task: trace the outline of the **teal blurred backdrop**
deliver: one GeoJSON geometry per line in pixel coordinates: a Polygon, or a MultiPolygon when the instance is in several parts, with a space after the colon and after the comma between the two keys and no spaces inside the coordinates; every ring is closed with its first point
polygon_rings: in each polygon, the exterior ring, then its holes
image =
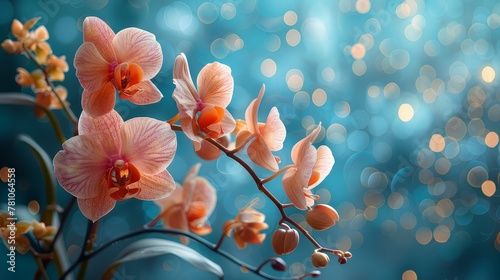
{"type": "MultiPolygon", "coordinates": [[[[68,100],[77,115],[81,112],[81,89],[72,63],[76,51],[82,42],[81,26],[85,16],[99,16],[116,32],[127,27],[137,27],[155,34],[162,47],[164,58],[162,71],[152,80],[165,96],[158,104],[139,106],[120,100],[115,107],[124,119],[146,116],[167,120],[177,113],[172,97],[172,68],[175,55],[186,53],[193,78],[206,63],[218,61],[231,67],[235,83],[234,97],[228,108],[235,118],[243,119],[246,107],[257,95],[262,84],[266,83],[266,93],[259,112],[262,121],[273,106],[278,108],[288,133],[284,148],[276,153],[282,160],[282,166],[291,162],[289,150],[320,122],[324,128],[315,145],[329,145],[336,159],[332,172],[316,190],[321,202],[331,204],[340,213],[340,221],[330,230],[312,233],[323,246],[348,250],[354,255],[345,266],[338,265],[335,259],[322,271],[322,279],[417,279],[488,279],[497,279],[500,274],[500,211],[499,172],[500,94],[496,72],[500,72],[500,5],[494,0],[450,0],[434,1],[412,0],[343,0],[331,1],[265,0],[174,1],[135,0],[0,0],[0,40],[12,38],[10,27],[13,19],[25,20],[40,16],[39,25],[45,25],[50,33],[49,42],[55,55],[65,55],[70,67],[63,84],[68,90],[68,100]]],[[[18,215],[30,220],[35,217],[20,206],[36,199],[43,205],[45,197],[42,174],[35,157],[26,145],[16,140],[18,134],[28,134],[53,157],[61,148],[48,120],[36,120],[31,107],[0,105],[0,166],[16,167],[18,215]]],[[[213,162],[203,161],[200,174],[207,177],[219,191],[217,209],[209,220],[215,231],[206,238],[217,243],[223,224],[255,197],[260,197],[259,210],[266,214],[270,237],[279,219],[279,212],[257,189],[245,171],[229,159],[223,157],[213,162]]],[[[114,210],[100,221],[96,246],[124,233],[139,228],[157,215],[159,209],[151,202],[128,200],[117,204],[114,210]]],[[[160,257],[149,261],[126,264],[114,275],[116,279],[216,279],[175,257],[160,257]]],[[[33,92],[28,88],[21,88],[14,80],[17,66],[32,70],[36,66],[23,56],[12,56],[1,50],[0,92],[33,92]]],[[[295,276],[313,269],[310,260],[314,247],[302,237],[299,249],[284,258],[289,270],[281,274],[266,267],[265,271],[277,276],[295,276]]],[[[86,225],[84,216],[74,207],[63,234],[71,261],[78,257],[86,225]]],[[[254,266],[274,255],[269,238],[261,245],[250,245],[240,252],[230,238],[224,241],[222,248],[254,266]]],[[[186,137],[178,133],[179,147],[170,171],[176,181],[181,182],[186,172],[198,159],[186,137]]],[[[1,248],[0,273],[2,279],[32,279],[37,266],[30,255],[18,256],[16,274],[7,271],[5,250],[1,248]]],[[[242,272],[241,268],[192,241],[189,245],[221,265],[228,279],[256,279],[255,275],[242,272]]],[[[90,261],[88,279],[96,279],[130,240],[126,240],[111,247],[90,261]]],[[[282,201],[287,201],[278,178],[267,187],[282,201]]],[[[66,135],[71,136],[72,126],[61,111],[55,111],[66,135]]],[[[58,202],[64,208],[71,196],[59,187],[58,202]]],[[[0,188],[0,209],[6,209],[7,189],[0,188]]],[[[287,209],[298,222],[304,221],[304,213],[287,209]]],[[[268,171],[252,165],[261,177],[270,176],[268,171]]]]}

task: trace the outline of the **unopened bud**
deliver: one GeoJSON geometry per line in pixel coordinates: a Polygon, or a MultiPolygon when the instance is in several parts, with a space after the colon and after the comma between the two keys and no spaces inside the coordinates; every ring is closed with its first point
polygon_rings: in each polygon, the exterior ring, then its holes
{"type": "Polygon", "coordinates": [[[347,258],[351,258],[352,257],[352,253],[348,251],[346,251],[345,253],[344,251],[344,256],[347,258]]]}
{"type": "MultiPolygon", "coordinates": [[[[221,151],[216,147],[210,143],[206,141],[202,141],[200,149],[196,151],[196,154],[201,158],[205,160],[214,160],[219,158],[221,153],[221,151]]],[[[226,147],[229,145],[230,140],[230,136],[229,135],[225,135],[215,140],[223,146],[226,147]]]]}
{"type": "Polygon", "coordinates": [[[318,268],[322,268],[328,265],[330,259],[328,255],[322,252],[315,251],[311,257],[311,261],[314,267],[318,268]]]}
{"type": "Polygon", "coordinates": [[[339,264],[343,265],[346,264],[347,260],[347,258],[345,257],[339,257],[338,260],[339,264]]]}
{"type": "Polygon", "coordinates": [[[328,205],[324,204],[318,204],[311,210],[306,214],[306,221],[313,229],[318,230],[325,230],[331,227],[339,220],[339,216],[336,210],[332,207],[328,205]]]}
{"type": "Polygon", "coordinates": [[[272,245],[275,252],[279,255],[288,254],[295,250],[298,244],[299,240],[299,235],[296,229],[279,229],[274,232],[272,239],[272,245]]]}

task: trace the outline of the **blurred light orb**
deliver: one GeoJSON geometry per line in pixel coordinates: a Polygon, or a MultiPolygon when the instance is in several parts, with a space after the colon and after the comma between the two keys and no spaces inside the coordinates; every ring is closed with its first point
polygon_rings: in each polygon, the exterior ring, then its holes
{"type": "Polygon", "coordinates": [[[299,31],[295,29],[290,29],[286,34],[286,41],[289,45],[293,47],[298,45],[300,43],[301,39],[301,35],[299,31]]]}
{"type": "Polygon", "coordinates": [[[347,132],[346,128],[341,124],[335,123],[330,125],[327,129],[326,134],[327,139],[334,144],[339,144],[345,141],[347,133],[347,132]]]}
{"type": "Polygon", "coordinates": [[[399,108],[398,113],[398,117],[404,122],[408,122],[412,119],[414,115],[414,111],[413,107],[409,104],[407,103],[403,103],[399,108]]]}
{"type": "Polygon", "coordinates": [[[293,11],[287,11],[283,17],[283,19],[286,25],[291,26],[295,25],[298,19],[298,18],[297,14],[293,11]]]}
{"type": "Polygon", "coordinates": [[[483,80],[487,83],[491,83],[495,79],[495,75],[496,75],[495,71],[491,66],[488,66],[484,67],[481,73],[481,76],[483,80]]]}
{"type": "MultiPolygon", "coordinates": [[[[415,235],[417,242],[421,244],[421,245],[425,245],[429,243],[432,239],[432,231],[427,227],[422,227],[418,229],[415,235]]],[[[410,279],[418,279],[416,278],[408,278],[408,280],[410,279]]],[[[403,278],[403,280],[407,280],[406,278],[403,278]]]]}
{"type": "Polygon", "coordinates": [[[272,77],[276,74],[277,68],[277,66],[273,59],[265,59],[261,64],[261,72],[264,76],[268,77],[272,77]]]}
{"type": "Polygon", "coordinates": [[[355,60],[352,65],[352,70],[355,75],[360,76],[364,75],[366,73],[367,69],[366,63],[362,60],[355,60]]]}
{"type": "Polygon", "coordinates": [[[232,3],[224,3],[221,7],[220,9],[220,13],[221,17],[227,20],[231,20],[232,19],[236,16],[237,10],[234,4],[232,3]]]}
{"type": "Polygon", "coordinates": [[[325,91],[323,89],[319,88],[315,90],[312,95],[312,100],[314,104],[315,105],[319,107],[323,106],[326,103],[327,99],[327,95],[325,91]]]}
{"type": "Polygon", "coordinates": [[[208,2],[204,2],[199,6],[197,11],[197,15],[200,21],[205,24],[210,24],[214,22],[217,18],[219,14],[218,8],[215,4],[208,2]]]}
{"type": "Polygon", "coordinates": [[[267,38],[266,39],[264,43],[265,46],[268,51],[273,52],[277,51],[280,48],[281,44],[281,40],[277,35],[273,34],[267,38]]]}
{"type": "Polygon", "coordinates": [[[489,148],[493,148],[497,146],[499,142],[499,137],[497,133],[492,131],[490,131],[485,137],[485,143],[489,148]]]}
{"type": "Polygon", "coordinates": [[[444,150],[446,144],[443,136],[439,134],[433,134],[429,142],[429,148],[434,152],[438,153],[444,150]]]}
{"type": "Polygon", "coordinates": [[[129,4],[135,8],[138,9],[144,7],[146,7],[150,1],[151,0],[128,0],[129,4]]]}
{"type": "Polygon", "coordinates": [[[361,14],[365,14],[369,12],[371,8],[371,4],[369,0],[357,0],[355,5],[356,9],[356,11],[360,13],[361,14]]]}
{"type": "Polygon", "coordinates": [[[31,200],[28,204],[28,208],[29,212],[33,215],[37,215],[39,213],[40,209],[40,204],[35,200],[31,200]]]}
{"type": "Polygon", "coordinates": [[[293,103],[296,108],[302,110],[308,107],[310,103],[310,97],[308,93],[303,91],[299,91],[297,92],[296,92],[293,98],[293,103]]]}
{"type": "Polygon", "coordinates": [[[480,166],[475,166],[477,167],[474,167],[468,172],[467,177],[467,181],[470,185],[474,187],[481,188],[481,187],[484,182],[488,180],[488,172],[484,167],[480,166]]]}
{"type": "Polygon", "coordinates": [[[210,47],[211,52],[213,56],[219,59],[223,58],[229,54],[229,50],[226,45],[226,41],[225,40],[221,38],[216,38],[212,43],[210,47]]]}
{"type": "Polygon", "coordinates": [[[332,82],[335,78],[335,72],[332,68],[328,67],[326,68],[324,68],[321,73],[322,78],[327,82],[332,82]]]}
{"type": "Polygon", "coordinates": [[[316,41],[321,41],[327,38],[327,29],[326,25],[322,20],[315,18],[307,18],[302,25],[301,31],[305,38],[309,40],[316,41]]]}
{"type": "Polygon", "coordinates": [[[392,51],[389,57],[389,61],[391,66],[398,70],[402,70],[403,69],[409,64],[410,60],[410,55],[407,50],[398,49],[393,51],[392,51]]]}
{"type": "Polygon", "coordinates": [[[363,58],[365,56],[366,52],[365,46],[364,45],[360,43],[355,43],[351,48],[351,54],[353,58],[358,60],[363,58]]]}
{"type": "Polygon", "coordinates": [[[490,180],[487,180],[483,182],[481,186],[481,189],[484,195],[488,197],[492,197],[496,191],[496,186],[494,182],[490,180]]]}
{"type": "Polygon", "coordinates": [[[334,105],[334,111],[337,116],[341,118],[345,118],[349,115],[351,110],[350,107],[349,103],[345,101],[340,101],[334,105]]]}
{"type": "Polygon", "coordinates": [[[164,12],[164,21],[167,25],[169,27],[174,30],[179,31],[184,31],[189,28],[193,20],[192,12],[189,6],[180,1],[176,1],[167,6],[164,12]]]}

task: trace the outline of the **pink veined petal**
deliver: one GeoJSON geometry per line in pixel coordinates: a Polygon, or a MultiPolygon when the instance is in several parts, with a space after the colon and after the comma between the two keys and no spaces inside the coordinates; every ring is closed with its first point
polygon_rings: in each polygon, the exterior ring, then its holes
{"type": "Polygon", "coordinates": [[[192,97],[193,100],[199,100],[200,98],[197,91],[194,86],[192,78],[190,74],[188,62],[186,57],[184,53],[177,56],[174,63],[173,76],[174,83],[176,86],[180,86],[186,95],[189,93],[192,97]]]}
{"type": "Polygon", "coordinates": [[[172,130],[169,124],[155,119],[143,117],[139,117],[128,120],[121,126],[122,148],[122,155],[125,159],[133,164],[142,174],[153,175],[165,170],[172,160],[175,154],[177,146],[176,135],[172,130]]]}
{"type": "Polygon", "coordinates": [[[191,200],[193,202],[198,201],[204,203],[205,208],[207,217],[212,213],[216,205],[217,199],[216,191],[209,181],[203,177],[196,177],[193,181],[194,191],[191,200]]]}
{"type": "Polygon", "coordinates": [[[79,135],[90,134],[102,131],[110,131],[111,134],[119,136],[120,134],[120,127],[124,122],[122,118],[115,110],[111,110],[110,112],[106,114],[99,117],[94,118],[92,117],[84,111],[82,113],[79,119],[78,128],[79,135]]]}
{"type": "Polygon", "coordinates": [[[97,48],[94,44],[90,43],[83,43],[76,52],[74,60],[74,66],[76,69],[76,75],[80,83],[85,90],[91,91],[95,91],[101,88],[103,84],[108,78],[111,72],[110,66],[106,60],[102,57],[97,48]]]}
{"type": "Polygon", "coordinates": [[[300,177],[302,177],[299,171],[294,168],[290,168],[284,173],[282,180],[283,187],[286,194],[289,199],[294,205],[297,208],[303,210],[307,209],[307,203],[306,198],[303,191],[303,185],[301,181],[300,177]]]}
{"type": "Polygon", "coordinates": [[[291,154],[292,158],[292,160],[295,164],[299,164],[300,158],[302,158],[304,153],[308,151],[309,147],[314,141],[321,130],[321,122],[310,134],[295,144],[292,148],[291,154]]]}
{"type": "Polygon", "coordinates": [[[152,33],[136,28],[126,28],[126,29],[119,31],[114,38],[112,44],[118,61],[121,62],[135,63],[139,65],[144,72],[144,80],[148,80],[154,77],[160,71],[163,61],[163,57],[160,44],[156,41],[156,37],[152,33]]]}
{"type": "Polygon", "coordinates": [[[184,133],[189,139],[193,141],[193,143],[198,143],[194,145],[196,149],[197,146],[199,148],[194,150],[198,150],[201,146],[200,142],[204,140],[201,137],[197,136],[197,131],[198,133],[199,129],[194,119],[193,119],[189,117],[185,117],[180,119],[182,129],[184,133]]]}
{"type": "Polygon", "coordinates": [[[195,99],[192,94],[189,90],[189,85],[183,80],[178,79],[174,79],[174,83],[176,86],[172,95],[172,96],[176,103],[181,118],[189,117],[190,118],[194,118],[196,114],[198,105],[195,99]]]}
{"type": "Polygon", "coordinates": [[[84,90],[82,96],[82,106],[83,110],[87,112],[90,116],[94,117],[98,117],[106,114],[113,110],[116,100],[116,90],[111,82],[105,82],[99,90],[93,91],[84,90]]]}
{"type": "Polygon", "coordinates": [[[152,201],[161,208],[161,212],[171,207],[176,204],[182,204],[184,199],[183,194],[183,189],[181,185],[177,183],[175,183],[175,188],[169,196],[159,199],[152,201]]]}
{"type": "Polygon", "coordinates": [[[327,146],[323,145],[317,149],[317,159],[315,164],[313,168],[313,170],[319,173],[320,175],[319,179],[313,184],[310,185],[309,188],[313,188],[320,184],[330,172],[335,162],[333,155],[331,151],[327,146]]]}
{"type": "Polygon", "coordinates": [[[99,186],[99,191],[98,195],[92,198],[86,198],[88,199],[80,198],[77,199],[78,205],[83,215],[92,221],[95,222],[108,213],[115,207],[116,201],[109,196],[107,192],[107,181],[104,177],[99,186]]]}
{"type": "Polygon", "coordinates": [[[224,108],[230,103],[233,93],[234,81],[231,73],[231,69],[226,65],[217,62],[213,62],[203,67],[198,76],[197,79],[198,92],[202,101],[210,104],[224,108]]]}
{"type": "Polygon", "coordinates": [[[135,183],[141,190],[136,197],[137,199],[146,200],[153,200],[162,199],[168,197],[174,190],[176,185],[172,177],[168,171],[165,170],[155,175],[142,175],[139,181],[135,183]]]}
{"type": "Polygon", "coordinates": [[[262,85],[258,97],[252,101],[245,111],[245,118],[247,125],[249,131],[253,134],[260,134],[260,133],[258,125],[258,110],[265,91],[265,85],[262,85]]]}
{"type": "Polygon", "coordinates": [[[138,90],[138,92],[136,93],[128,100],[133,103],[139,105],[152,104],[160,101],[163,96],[157,87],[149,80],[144,80],[139,83],[128,88],[125,90],[134,90],[132,91],[138,90]]]}
{"type": "Polygon", "coordinates": [[[116,156],[120,154],[122,142],[121,143],[120,127],[123,123],[121,116],[116,111],[112,110],[109,113],[99,117],[94,118],[83,111],[79,120],[79,135],[88,135],[96,140],[108,157],[116,156]]]}
{"type": "Polygon", "coordinates": [[[249,145],[247,149],[247,153],[251,160],[258,165],[267,169],[274,172],[278,171],[279,167],[274,156],[273,155],[262,138],[257,138],[249,145]]]}
{"type": "Polygon", "coordinates": [[[301,172],[304,176],[305,177],[304,179],[306,183],[303,187],[307,187],[307,184],[312,173],[313,168],[316,163],[317,159],[317,155],[315,147],[311,145],[309,145],[308,149],[302,154],[302,158],[298,159],[300,160],[297,165],[301,172]]]}
{"type": "Polygon", "coordinates": [[[106,61],[111,62],[116,61],[115,53],[112,46],[112,42],[115,34],[112,30],[104,21],[99,18],[95,17],[88,17],[84,19],[83,28],[84,42],[89,42],[95,45],[96,48],[102,56],[106,61]]]}
{"type": "Polygon", "coordinates": [[[230,133],[234,130],[236,126],[236,122],[232,116],[227,109],[224,109],[224,114],[221,120],[217,123],[207,126],[207,128],[213,131],[216,131],[221,134],[220,136],[230,133]]]}
{"type": "Polygon", "coordinates": [[[54,173],[60,184],[67,192],[78,198],[91,198],[99,194],[99,189],[101,181],[105,178],[108,167],[108,157],[101,148],[100,144],[95,136],[81,135],[69,139],[63,143],[63,151],[59,151],[54,158],[54,173]]]}
{"type": "Polygon", "coordinates": [[[283,123],[279,117],[279,113],[276,107],[273,107],[270,112],[268,116],[264,127],[261,133],[262,137],[266,143],[268,148],[272,151],[278,151],[282,149],[284,141],[286,137],[286,131],[285,127],[283,123]]]}

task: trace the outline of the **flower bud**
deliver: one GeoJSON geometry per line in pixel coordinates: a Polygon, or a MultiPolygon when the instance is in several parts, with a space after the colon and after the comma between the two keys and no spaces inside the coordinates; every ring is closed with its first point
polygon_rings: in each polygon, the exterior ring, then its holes
{"type": "Polygon", "coordinates": [[[279,255],[288,254],[295,250],[298,244],[299,240],[299,235],[296,229],[282,229],[280,228],[273,233],[272,240],[272,245],[275,252],[279,255]]]}
{"type": "Polygon", "coordinates": [[[313,229],[322,231],[327,229],[331,227],[339,220],[339,216],[336,210],[332,207],[328,205],[324,204],[318,204],[311,210],[306,214],[306,221],[313,229]]]}
{"type": "Polygon", "coordinates": [[[318,268],[322,268],[326,266],[329,262],[330,260],[327,254],[326,254],[322,252],[315,251],[311,257],[311,261],[314,267],[318,268]]]}
{"type": "MultiPolygon", "coordinates": [[[[196,151],[196,154],[201,158],[205,160],[213,160],[218,159],[221,153],[221,151],[217,148],[211,144],[206,141],[202,141],[200,149],[196,151]]],[[[214,140],[226,147],[229,145],[230,140],[230,136],[228,134],[214,140]]]]}

